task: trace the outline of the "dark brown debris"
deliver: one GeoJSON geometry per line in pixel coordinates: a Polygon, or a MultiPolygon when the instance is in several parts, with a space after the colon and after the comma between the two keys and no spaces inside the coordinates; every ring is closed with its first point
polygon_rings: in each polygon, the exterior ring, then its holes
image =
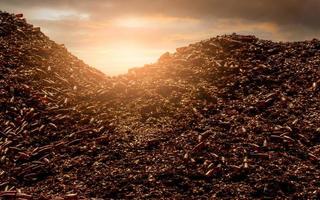
{"type": "Polygon", "coordinates": [[[220,36],[178,49],[176,53],[165,53],[157,63],[129,70],[128,74],[110,78],[88,66],[68,52],[64,47],[53,42],[38,29],[27,23],[22,14],[13,15],[0,11],[0,192],[0,199],[133,199],[191,199],[320,199],[320,42],[316,40],[288,43],[260,40],[253,36],[230,35],[220,36]]]}

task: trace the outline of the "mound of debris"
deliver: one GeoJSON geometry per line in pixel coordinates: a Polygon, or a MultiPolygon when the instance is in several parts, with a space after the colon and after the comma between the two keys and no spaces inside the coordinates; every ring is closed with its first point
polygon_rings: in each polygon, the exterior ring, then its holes
{"type": "Polygon", "coordinates": [[[115,198],[182,198],[216,198],[220,199],[241,198],[320,199],[320,42],[316,40],[302,42],[282,43],[260,40],[253,36],[230,35],[217,37],[178,49],[174,54],[167,53],[161,56],[157,63],[129,70],[128,74],[111,78],[86,65],[73,56],[62,46],[51,41],[36,28],[30,25],[20,16],[0,12],[0,163],[0,198],[48,199],[115,198]]]}
{"type": "MultiPolygon", "coordinates": [[[[61,163],[70,159],[75,150],[71,150],[72,146],[77,144],[82,146],[82,142],[91,143],[104,140],[112,129],[109,125],[111,123],[107,115],[101,116],[95,112],[99,107],[99,101],[95,96],[102,93],[108,81],[104,74],[88,66],[69,53],[64,47],[49,40],[37,27],[27,24],[23,18],[5,13],[0,13],[0,114],[0,190],[12,191],[18,186],[25,186],[29,188],[34,183],[44,180],[49,176],[62,170],[61,163]],[[69,155],[63,152],[71,153],[69,155]]],[[[17,194],[10,192],[3,195],[13,195],[17,194]]]]}

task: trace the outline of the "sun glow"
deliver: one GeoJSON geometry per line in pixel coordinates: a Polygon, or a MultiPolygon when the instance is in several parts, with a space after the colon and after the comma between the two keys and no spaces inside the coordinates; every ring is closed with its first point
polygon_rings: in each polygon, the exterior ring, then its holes
{"type": "Polygon", "coordinates": [[[146,64],[156,62],[157,58],[158,58],[162,51],[143,48],[144,47],[127,46],[125,45],[121,46],[120,44],[120,46],[112,48],[106,52],[106,56],[108,57],[108,61],[109,63],[113,63],[114,68],[113,69],[115,73],[117,71],[121,73],[126,73],[129,68],[134,67],[143,66],[143,64],[146,64]]]}
{"type": "Polygon", "coordinates": [[[143,18],[131,17],[127,18],[125,18],[116,20],[116,24],[121,27],[128,28],[139,28],[148,27],[150,24],[151,23],[147,20],[143,18]]]}
{"type": "Polygon", "coordinates": [[[115,20],[113,22],[114,25],[123,28],[156,28],[169,26],[177,26],[177,23],[182,24],[193,24],[193,25],[198,23],[198,20],[191,18],[181,18],[164,16],[158,15],[154,15],[156,16],[142,17],[137,17],[133,16],[129,17],[122,17],[115,20]]]}
{"type": "Polygon", "coordinates": [[[114,45],[98,48],[100,49],[93,49],[89,51],[79,51],[75,52],[76,55],[85,60],[91,65],[101,70],[108,75],[114,75],[127,73],[128,69],[135,67],[141,67],[145,64],[155,63],[159,57],[166,50],[162,49],[154,49],[141,46],[133,44],[118,44],[114,45]],[[103,67],[105,66],[111,66],[109,67],[103,67]]]}

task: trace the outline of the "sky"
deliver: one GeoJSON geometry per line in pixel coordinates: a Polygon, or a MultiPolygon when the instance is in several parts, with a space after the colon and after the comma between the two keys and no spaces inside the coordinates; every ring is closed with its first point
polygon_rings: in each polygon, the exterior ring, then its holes
{"type": "Polygon", "coordinates": [[[155,62],[165,52],[174,52],[176,48],[219,35],[235,33],[255,35],[262,39],[269,39],[275,41],[285,41],[308,40],[320,37],[320,0],[0,0],[0,10],[12,13],[23,13],[28,22],[40,27],[43,32],[53,40],[60,44],[64,44],[68,50],[88,64],[100,70],[108,75],[117,75],[126,73],[129,68],[141,66],[155,62]]]}

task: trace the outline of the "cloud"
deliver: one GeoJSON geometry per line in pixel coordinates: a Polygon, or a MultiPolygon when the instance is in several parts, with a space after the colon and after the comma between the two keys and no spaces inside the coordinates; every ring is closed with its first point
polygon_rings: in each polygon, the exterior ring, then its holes
{"type": "Polygon", "coordinates": [[[56,9],[42,8],[44,9],[39,9],[34,11],[32,15],[31,14],[30,19],[39,20],[57,21],[74,19],[75,20],[88,20],[90,16],[89,14],[83,13],[79,13],[75,11],[71,10],[64,10],[56,9]]]}
{"type": "Polygon", "coordinates": [[[67,48],[90,64],[98,67],[105,72],[125,73],[126,69],[133,65],[143,64],[159,57],[161,52],[172,51],[177,47],[183,46],[197,41],[218,35],[231,33],[252,34],[264,39],[281,40],[302,40],[320,37],[320,0],[314,0],[151,0],[53,0],[12,0],[8,1],[0,1],[0,8],[9,12],[24,13],[29,22],[38,26],[55,41],[65,44],[67,48]],[[129,56],[127,52],[132,51],[136,52],[134,56],[129,56]]]}
{"type": "Polygon", "coordinates": [[[59,9],[68,9],[77,10],[81,12],[88,13],[98,19],[127,14],[128,15],[162,15],[178,17],[188,17],[208,20],[212,17],[225,18],[232,18],[250,20],[260,22],[271,22],[280,25],[301,25],[310,29],[320,29],[320,1],[316,0],[235,0],[155,0],[151,1],[147,0],[97,0],[93,1],[81,0],[57,0],[53,1],[49,0],[9,0],[11,1],[1,2],[0,5],[14,6],[22,9],[27,8],[34,8],[47,7],[59,9]]]}
{"type": "MultiPolygon", "coordinates": [[[[112,23],[118,22],[118,25],[129,28],[142,28],[143,24],[148,24],[152,23],[155,26],[166,24],[161,28],[170,27],[170,20],[164,21],[159,20],[149,21],[155,18],[170,19],[176,19],[175,21],[178,26],[182,27],[181,21],[185,19],[191,19],[200,21],[208,24],[214,20],[219,20],[224,19],[252,23],[273,24],[279,27],[279,31],[288,38],[282,37],[287,40],[296,39],[304,39],[319,36],[320,28],[320,0],[212,0],[151,0],[97,0],[93,1],[81,0],[27,0],[11,0],[0,3],[1,8],[16,12],[20,11],[25,12],[28,18],[32,18],[41,12],[42,20],[48,19],[55,20],[62,18],[66,18],[76,20],[87,20],[90,18],[92,24],[104,23],[108,21],[112,23]],[[146,19],[148,17],[148,21],[142,21],[146,19]]],[[[184,23],[186,28],[189,23],[184,23]]]]}

